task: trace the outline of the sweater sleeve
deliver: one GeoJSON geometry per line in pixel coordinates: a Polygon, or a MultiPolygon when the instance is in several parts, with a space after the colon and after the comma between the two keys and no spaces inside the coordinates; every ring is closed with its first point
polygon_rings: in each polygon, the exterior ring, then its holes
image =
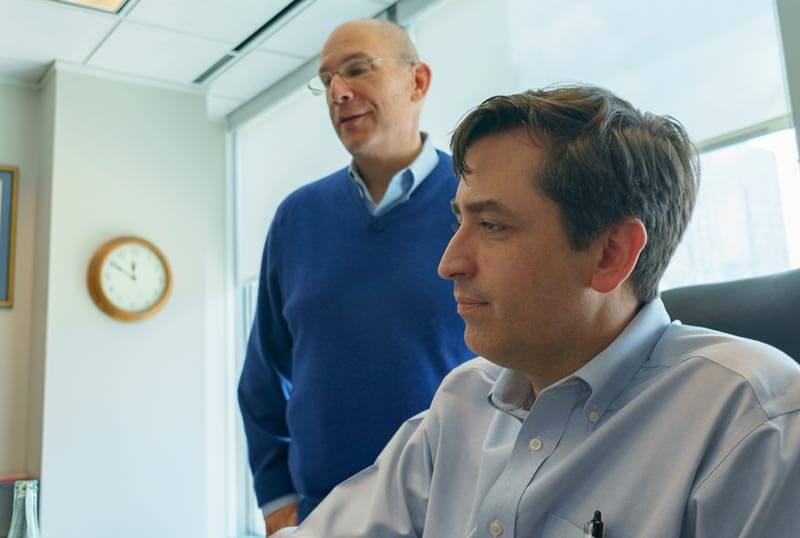
{"type": "Polygon", "coordinates": [[[280,220],[277,214],[266,240],[262,261],[255,317],[248,343],[243,367],[238,387],[238,398],[246,435],[249,459],[258,505],[262,506],[269,502],[295,492],[292,483],[288,466],[288,452],[291,441],[286,420],[287,399],[291,390],[291,357],[292,339],[287,323],[282,314],[282,295],[279,281],[278,260],[280,253],[278,244],[280,220]]]}

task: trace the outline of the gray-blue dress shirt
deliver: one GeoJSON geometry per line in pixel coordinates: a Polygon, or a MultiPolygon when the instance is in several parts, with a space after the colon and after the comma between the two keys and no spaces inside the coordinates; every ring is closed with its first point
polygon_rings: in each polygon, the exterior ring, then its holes
{"type": "Polygon", "coordinates": [[[785,354],[764,344],[704,329],[671,323],[660,299],[646,304],[619,337],[580,370],[542,391],[534,401],[527,378],[479,357],[462,365],[445,378],[429,409],[404,423],[373,465],[337,487],[297,530],[287,529],[275,535],[299,538],[400,538],[583,538],[582,527],[597,509],[602,512],[606,538],[732,537],[781,538],[800,536],[800,367],[785,354]]]}

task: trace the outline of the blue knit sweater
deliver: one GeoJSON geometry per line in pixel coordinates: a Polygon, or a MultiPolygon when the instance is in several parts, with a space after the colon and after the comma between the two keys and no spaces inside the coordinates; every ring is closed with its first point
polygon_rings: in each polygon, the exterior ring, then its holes
{"type": "Polygon", "coordinates": [[[454,367],[474,355],[463,344],[464,323],[456,313],[451,284],[437,276],[437,264],[451,236],[455,219],[449,207],[457,186],[450,157],[440,152],[438,165],[406,202],[375,218],[368,211],[346,168],[297,190],[284,201],[278,209],[268,235],[263,256],[256,317],[252,330],[238,391],[259,506],[293,492],[299,494],[301,519],[336,485],[370,464],[403,421],[428,407],[441,379],[454,367]]]}

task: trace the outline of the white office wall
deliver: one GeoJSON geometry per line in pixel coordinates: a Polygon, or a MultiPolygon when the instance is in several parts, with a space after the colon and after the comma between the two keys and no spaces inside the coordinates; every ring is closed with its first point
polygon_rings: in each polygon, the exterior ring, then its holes
{"type": "Polygon", "coordinates": [[[29,388],[31,355],[30,338],[32,309],[31,302],[33,283],[35,221],[36,217],[36,193],[39,182],[40,135],[39,102],[39,91],[29,88],[0,85],[0,164],[17,166],[20,172],[18,185],[14,299],[13,309],[0,308],[0,475],[27,473],[35,471],[28,461],[28,423],[32,419],[29,408],[29,388]]]}
{"type": "Polygon", "coordinates": [[[203,96],[96,78],[79,73],[58,70],[45,89],[54,93],[52,164],[47,180],[52,191],[46,269],[46,320],[38,325],[44,334],[44,384],[41,477],[41,523],[44,536],[184,537],[224,536],[226,500],[224,420],[225,394],[214,388],[225,383],[225,207],[224,128],[206,120],[203,96]],[[86,267],[96,247],[115,236],[131,234],[151,240],[166,253],[175,276],[172,299],[157,317],[137,324],[122,324],[104,315],[92,304],[85,286],[86,267]]]}

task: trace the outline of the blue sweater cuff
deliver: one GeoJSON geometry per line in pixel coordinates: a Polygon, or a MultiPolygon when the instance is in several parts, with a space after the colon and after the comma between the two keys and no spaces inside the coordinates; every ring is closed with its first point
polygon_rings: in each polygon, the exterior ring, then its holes
{"type": "Polygon", "coordinates": [[[258,505],[262,506],[284,496],[296,493],[289,472],[288,467],[285,465],[276,465],[270,468],[266,469],[254,476],[254,486],[258,505]]]}

